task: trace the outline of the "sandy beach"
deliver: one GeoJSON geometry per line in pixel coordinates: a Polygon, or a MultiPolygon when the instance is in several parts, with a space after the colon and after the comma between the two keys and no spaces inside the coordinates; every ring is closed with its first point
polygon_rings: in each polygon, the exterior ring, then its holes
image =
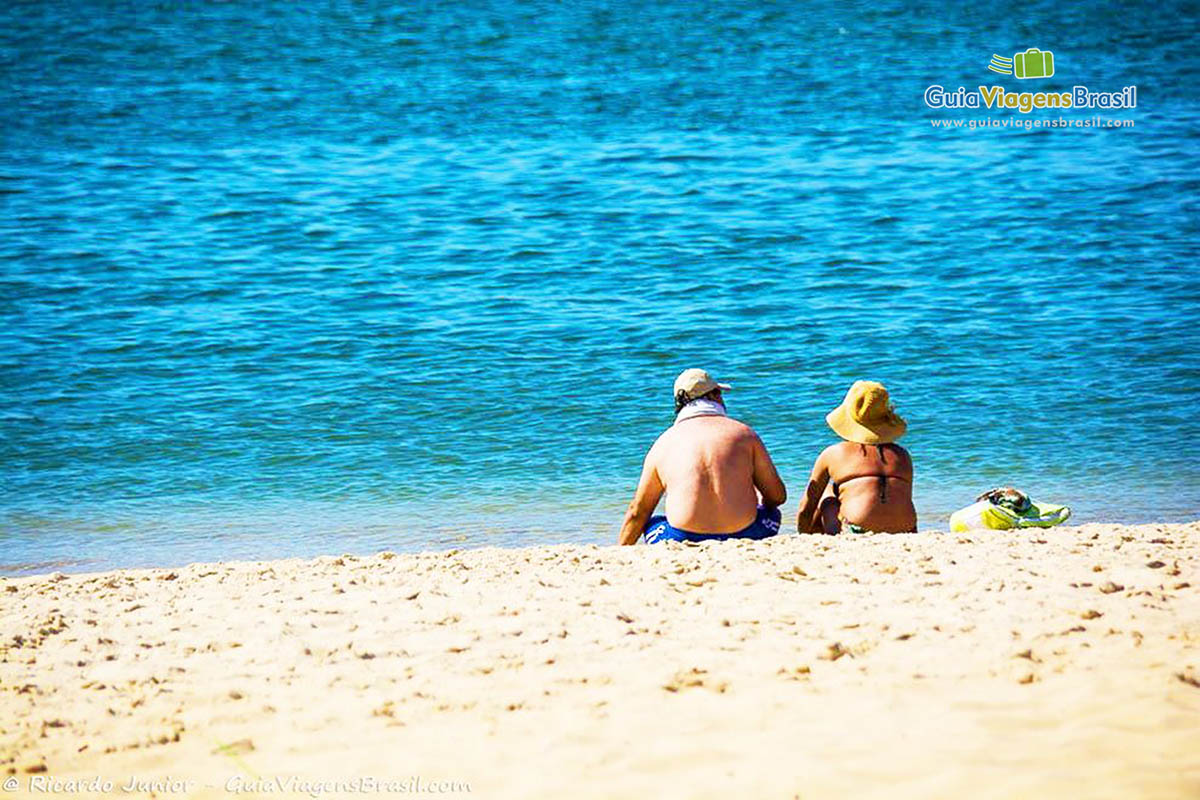
{"type": "Polygon", "coordinates": [[[421,794],[486,797],[1079,797],[1200,798],[1200,522],[1184,525],[1098,525],[1004,533],[778,537],[774,540],[646,547],[557,546],[222,564],[10,579],[0,582],[0,758],[11,797],[61,792],[90,797],[134,793],[158,796],[421,794]]]}

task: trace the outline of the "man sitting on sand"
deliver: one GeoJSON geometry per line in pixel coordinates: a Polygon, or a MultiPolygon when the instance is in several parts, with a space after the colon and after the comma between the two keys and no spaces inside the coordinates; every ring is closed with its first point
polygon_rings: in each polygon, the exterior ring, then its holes
{"type": "Polygon", "coordinates": [[[909,453],[894,442],[906,432],[906,423],[892,408],[888,392],[882,384],[858,380],[851,387],[841,405],[826,416],[827,424],[844,440],[825,449],[816,460],[797,520],[798,532],[836,534],[842,532],[916,532],[917,519],[912,499],[913,465],[909,453]]]}
{"type": "Polygon", "coordinates": [[[680,374],[674,385],[676,417],[674,424],[660,435],[648,452],[635,496],[627,510],[618,543],[631,546],[644,536],[646,543],[666,541],[705,541],[738,538],[763,539],[777,534],[780,528],[780,506],[786,501],[786,489],[762,441],[750,427],[727,416],[722,392],[731,388],[714,380],[705,370],[689,369],[680,374]],[[651,516],[664,492],[667,496],[665,516],[651,516]]]}

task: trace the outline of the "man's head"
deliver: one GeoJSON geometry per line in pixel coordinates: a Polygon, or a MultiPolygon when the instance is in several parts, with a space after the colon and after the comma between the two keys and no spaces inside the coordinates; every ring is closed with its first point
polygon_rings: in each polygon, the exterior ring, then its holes
{"type": "Polygon", "coordinates": [[[723,404],[722,390],[728,390],[732,388],[727,384],[718,383],[705,369],[692,368],[683,371],[676,379],[674,385],[674,398],[676,415],[685,406],[692,401],[703,398],[714,400],[723,404]]]}

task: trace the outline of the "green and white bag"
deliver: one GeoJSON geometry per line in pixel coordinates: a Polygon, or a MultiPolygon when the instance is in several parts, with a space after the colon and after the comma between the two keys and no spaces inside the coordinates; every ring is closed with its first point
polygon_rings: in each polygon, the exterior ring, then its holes
{"type": "Polygon", "coordinates": [[[1011,487],[1002,487],[990,490],[979,496],[974,504],[954,512],[950,518],[950,527],[952,532],[964,532],[974,530],[1004,530],[1035,527],[1046,528],[1061,524],[1070,518],[1071,510],[1068,506],[1036,503],[1024,493],[1011,487]]]}

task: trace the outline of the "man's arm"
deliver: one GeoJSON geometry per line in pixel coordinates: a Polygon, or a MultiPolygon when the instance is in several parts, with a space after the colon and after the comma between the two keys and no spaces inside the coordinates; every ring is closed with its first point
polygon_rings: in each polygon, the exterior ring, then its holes
{"type": "Polygon", "coordinates": [[[633,545],[637,543],[647,524],[665,489],[656,469],[656,448],[652,447],[645,459],[640,480],[633,499],[629,504],[618,539],[619,545],[633,545]]]}
{"type": "Polygon", "coordinates": [[[753,459],[753,481],[761,496],[763,505],[770,507],[780,507],[786,502],[787,494],[786,488],[769,454],[760,438],[756,434],[754,438],[753,459]]]}
{"type": "Polygon", "coordinates": [[[818,533],[824,532],[817,517],[817,511],[830,477],[830,473],[826,458],[826,454],[824,450],[818,457],[815,463],[807,485],[804,499],[797,516],[797,530],[801,533],[818,533]]]}

